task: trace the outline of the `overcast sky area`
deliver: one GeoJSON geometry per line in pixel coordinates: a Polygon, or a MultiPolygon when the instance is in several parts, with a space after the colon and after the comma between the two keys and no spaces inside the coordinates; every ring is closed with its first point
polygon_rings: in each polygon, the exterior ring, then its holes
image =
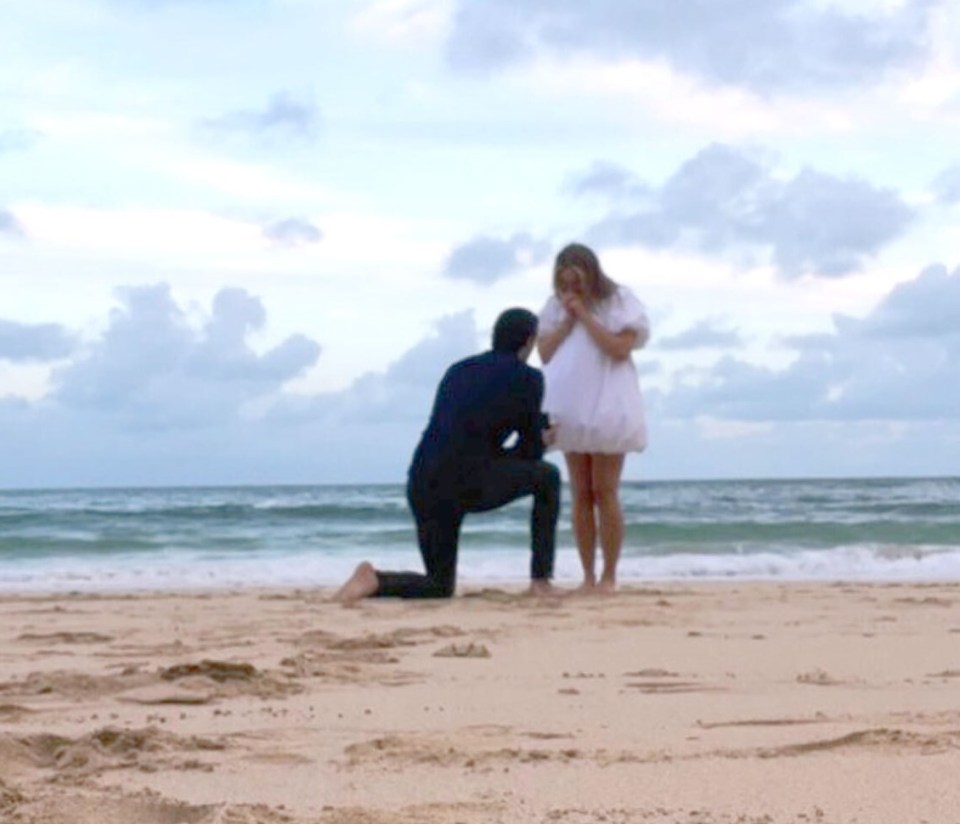
{"type": "Polygon", "coordinates": [[[552,256],[571,239],[594,245],[609,275],[633,289],[647,307],[653,326],[650,344],[636,355],[649,411],[650,447],[627,460],[626,479],[957,475],[960,460],[960,4],[947,0],[121,0],[8,0],[0,6],[0,487],[202,484],[402,482],[439,378],[451,361],[486,348],[493,319],[507,305],[541,308],[550,293],[552,256]]]}

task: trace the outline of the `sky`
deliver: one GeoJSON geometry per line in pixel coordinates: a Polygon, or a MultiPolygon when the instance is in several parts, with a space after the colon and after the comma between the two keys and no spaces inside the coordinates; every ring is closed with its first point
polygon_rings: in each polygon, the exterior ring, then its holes
{"type": "Polygon", "coordinates": [[[646,400],[650,446],[626,461],[630,480],[957,475],[960,457],[960,5],[952,0],[261,0],[5,0],[0,18],[0,487],[401,482],[442,373],[452,361],[487,348],[493,320],[508,305],[540,310],[550,293],[553,256],[570,240],[593,245],[608,275],[637,293],[652,319],[651,342],[635,355],[646,400]]]}

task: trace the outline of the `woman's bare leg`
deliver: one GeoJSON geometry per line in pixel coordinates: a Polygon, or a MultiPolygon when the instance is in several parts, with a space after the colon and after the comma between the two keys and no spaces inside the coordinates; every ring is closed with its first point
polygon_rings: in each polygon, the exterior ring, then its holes
{"type": "Polygon", "coordinates": [[[624,533],[623,515],[619,497],[619,487],[625,456],[621,454],[593,454],[591,463],[593,492],[597,507],[600,542],[603,558],[603,568],[598,587],[601,591],[612,592],[616,587],[616,579],[617,567],[622,548],[624,533]]]}
{"type": "Polygon", "coordinates": [[[584,576],[582,590],[592,590],[596,584],[595,566],[597,533],[594,505],[594,493],[592,483],[591,454],[569,452],[565,454],[571,489],[572,524],[584,576]]]}

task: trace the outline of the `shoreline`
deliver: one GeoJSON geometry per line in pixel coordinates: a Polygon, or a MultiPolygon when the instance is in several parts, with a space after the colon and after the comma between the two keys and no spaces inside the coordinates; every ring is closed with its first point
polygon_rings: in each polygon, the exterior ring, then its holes
{"type": "MultiPolygon", "coordinates": [[[[168,586],[146,585],[139,587],[122,584],[114,588],[96,584],[86,588],[7,588],[0,584],[0,601],[19,598],[62,599],[87,598],[122,599],[160,597],[199,597],[257,595],[267,593],[294,593],[323,602],[344,582],[340,581],[296,585],[285,583],[245,583],[225,582],[221,584],[172,585],[168,586]]],[[[846,577],[813,576],[807,577],[705,575],[693,577],[635,577],[622,579],[615,594],[627,594],[650,589],[748,587],[841,587],[845,586],[916,587],[960,586],[960,576],[905,575],[846,577]]],[[[484,590],[498,590],[518,595],[529,586],[529,579],[519,577],[482,579],[460,577],[453,600],[475,596],[484,590]]],[[[580,579],[568,576],[551,580],[561,595],[579,598],[576,592],[580,579]]],[[[438,599],[433,603],[443,603],[445,599],[438,599]]]]}
{"type": "Polygon", "coordinates": [[[960,715],[955,698],[960,675],[960,582],[628,582],[614,596],[527,598],[517,585],[464,585],[451,601],[369,600],[348,608],[329,601],[333,587],[258,587],[230,590],[58,594],[0,593],[0,819],[11,824],[390,824],[479,824],[483,822],[774,824],[822,821],[831,824],[951,824],[960,805],[954,777],[960,765],[960,715]]]}
{"type": "MultiPolygon", "coordinates": [[[[38,485],[22,486],[0,486],[0,494],[36,493],[157,491],[172,490],[240,490],[269,488],[274,489],[341,488],[402,487],[406,484],[405,476],[391,480],[359,481],[346,483],[329,481],[317,482],[267,482],[180,484],[98,484],[55,486],[38,485]]],[[[632,485],[706,484],[741,484],[828,482],[867,482],[954,481],[960,479],[960,474],[954,473],[935,474],[919,473],[850,475],[849,474],[744,476],[692,477],[679,476],[663,477],[634,476],[624,477],[621,483],[632,485]]],[[[563,456],[556,450],[548,450],[545,454],[547,459],[561,466],[557,459],[563,456]]],[[[561,481],[565,486],[570,482],[564,474],[561,481]]]]}

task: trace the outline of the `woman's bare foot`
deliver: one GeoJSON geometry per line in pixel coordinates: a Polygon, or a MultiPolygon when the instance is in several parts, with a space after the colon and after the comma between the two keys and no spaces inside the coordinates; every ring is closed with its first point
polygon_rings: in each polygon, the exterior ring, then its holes
{"type": "Polygon", "coordinates": [[[368,562],[361,562],[351,576],[334,595],[334,600],[346,604],[350,604],[373,595],[378,591],[379,583],[375,568],[368,562]]]}
{"type": "Polygon", "coordinates": [[[599,594],[606,595],[613,594],[616,590],[617,587],[616,580],[612,578],[602,577],[596,586],[595,591],[599,594]]]}
{"type": "Polygon", "coordinates": [[[595,594],[597,585],[595,579],[585,579],[574,591],[575,594],[582,595],[590,595],[595,594]]]}

